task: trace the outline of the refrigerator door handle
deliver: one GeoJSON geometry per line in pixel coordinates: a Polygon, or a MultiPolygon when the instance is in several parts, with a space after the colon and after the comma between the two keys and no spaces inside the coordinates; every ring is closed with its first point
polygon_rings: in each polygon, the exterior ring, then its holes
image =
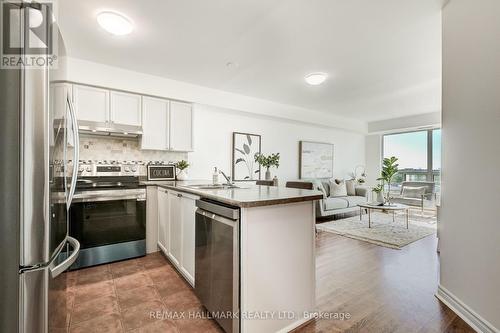
{"type": "Polygon", "coordinates": [[[68,235],[67,240],[69,242],[73,249],[73,251],[69,257],[58,265],[53,268],[50,268],[51,277],[54,278],[61,274],[61,273],[65,271],[74,263],[78,256],[80,251],[80,243],[74,238],[69,236],[68,235]]]}
{"type": "Polygon", "coordinates": [[[71,116],[73,129],[74,139],[74,143],[73,141],[74,146],[73,167],[73,171],[67,205],[68,210],[70,208],[76,188],[78,172],[79,152],[79,138],[78,125],[75,112],[74,113],[74,108],[68,93],[67,97],[67,101],[69,109],[71,116]]]}

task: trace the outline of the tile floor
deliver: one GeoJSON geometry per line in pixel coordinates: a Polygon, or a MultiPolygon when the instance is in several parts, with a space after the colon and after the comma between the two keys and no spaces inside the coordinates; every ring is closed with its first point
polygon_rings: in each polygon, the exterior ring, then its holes
{"type": "Polygon", "coordinates": [[[135,332],[223,332],[217,324],[204,316],[203,308],[191,288],[169,263],[160,252],[143,257],[74,271],[68,273],[68,282],[69,332],[135,332]],[[160,313],[160,318],[154,318],[153,313],[160,313]]]}

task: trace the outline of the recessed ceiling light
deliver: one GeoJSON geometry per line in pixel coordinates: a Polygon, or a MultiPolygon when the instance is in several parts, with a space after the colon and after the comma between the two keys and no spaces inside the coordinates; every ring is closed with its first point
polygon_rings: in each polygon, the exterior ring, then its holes
{"type": "Polygon", "coordinates": [[[236,62],[227,62],[226,65],[226,67],[230,69],[234,69],[239,67],[239,64],[236,62]]]}
{"type": "Polygon", "coordinates": [[[121,36],[126,35],[131,33],[133,29],[133,25],[131,21],[127,18],[121,14],[114,12],[109,11],[100,12],[97,16],[97,20],[100,26],[107,31],[112,34],[121,36]]]}
{"type": "Polygon", "coordinates": [[[308,84],[313,85],[319,85],[323,83],[326,79],[327,78],[327,74],[325,73],[321,73],[317,72],[319,73],[311,73],[305,76],[305,80],[308,84]]]}

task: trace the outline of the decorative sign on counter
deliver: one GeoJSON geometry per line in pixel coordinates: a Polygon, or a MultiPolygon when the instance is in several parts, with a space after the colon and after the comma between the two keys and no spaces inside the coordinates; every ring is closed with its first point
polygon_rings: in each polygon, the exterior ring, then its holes
{"type": "Polygon", "coordinates": [[[150,180],[175,180],[176,178],[176,169],[175,165],[148,165],[147,168],[148,172],[147,173],[147,179],[150,180]]]}

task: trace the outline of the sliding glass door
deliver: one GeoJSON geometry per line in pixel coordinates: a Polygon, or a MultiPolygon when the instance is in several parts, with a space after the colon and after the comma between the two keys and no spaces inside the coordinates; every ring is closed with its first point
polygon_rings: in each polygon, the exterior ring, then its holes
{"type": "Polygon", "coordinates": [[[431,129],[429,130],[383,135],[383,157],[385,158],[393,156],[398,157],[399,169],[400,170],[391,183],[391,192],[399,193],[402,181],[432,181],[436,183],[436,191],[439,195],[440,189],[441,151],[441,129],[431,129]]]}

